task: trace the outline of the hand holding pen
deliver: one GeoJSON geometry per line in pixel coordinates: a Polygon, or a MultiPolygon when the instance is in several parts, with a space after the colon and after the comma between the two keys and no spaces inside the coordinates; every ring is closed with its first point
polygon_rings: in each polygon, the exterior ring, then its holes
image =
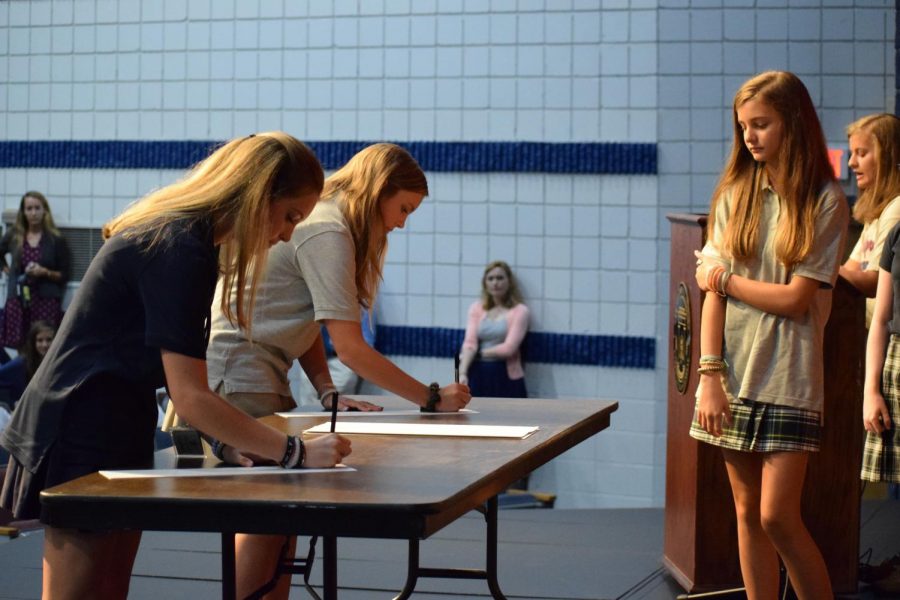
{"type": "Polygon", "coordinates": [[[439,389],[440,401],[435,408],[440,412],[456,412],[465,407],[471,401],[471,396],[467,385],[459,382],[460,374],[460,358],[457,353],[454,357],[454,383],[448,385],[439,389]]]}

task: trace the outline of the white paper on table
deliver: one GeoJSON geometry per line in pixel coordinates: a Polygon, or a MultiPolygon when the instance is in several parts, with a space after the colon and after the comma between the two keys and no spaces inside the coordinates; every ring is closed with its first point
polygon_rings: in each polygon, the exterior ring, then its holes
{"type": "MultiPolygon", "coordinates": [[[[338,411],[339,417],[368,417],[372,416],[377,417],[412,416],[416,415],[425,417],[442,416],[448,416],[458,414],[479,414],[474,410],[465,408],[455,412],[422,412],[417,409],[383,410],[384,411],[338,411]]],[[[330,411],[324,410],[325,411],[302,412],[280,412],[274,413],[278,416],[286,418],[330,417],[330,411]]]]}
{"type": "Polygon", "coordinates": [[[252,467],[193,468],[179,469],[149,469],[127,470],[103,470],[99,473],[107,479],[185,477],[245,476],[273,474],[290,475],[296,475],[355,471],[357,469],[338,464],[335,468],[301,469],[286,469],[276,466],[252,467]]]}
{"type": "MultiPolygon", "coordinates": [[[[538,430],[539,426],[510,426],[420,423],[348,422],[339,421],[336,425],[336,433],[357,434],[373,434],[396,435],[427,436],[508,438],[523,439],[538,430]]],[[[330,433],[330,423],[326,422],[306,430],[305,433],[330,433]]]]}

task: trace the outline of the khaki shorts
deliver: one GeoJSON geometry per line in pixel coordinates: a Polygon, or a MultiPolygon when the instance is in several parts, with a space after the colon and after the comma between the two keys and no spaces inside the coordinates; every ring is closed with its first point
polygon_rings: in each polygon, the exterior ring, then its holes
{"type": "MultiPolygon", "coordinates": [[[[277,412],[287,412],[297,407],[293,397],[272,393],[257,393],[235,392],[228,394],[223,393],[224,384],[220,383],[214,391],[235,407],[256,418],[271,415],[277,412]]],[[[167,405],[162,427],[163,432],[175,427],[188,424],[180,418],[175,411],[173,404],[170,399],[167,405]]]]}

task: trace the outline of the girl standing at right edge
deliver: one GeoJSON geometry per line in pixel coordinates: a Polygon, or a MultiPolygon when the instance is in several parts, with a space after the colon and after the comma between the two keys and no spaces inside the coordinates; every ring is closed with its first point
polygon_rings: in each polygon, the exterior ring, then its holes
{"type": "Polygon", "coordinates": [[[699,385],[691,437],[722,447],[736,508],[740,562],[748,599],[775,600],[779,594],[779,555],[800,600],[817,600],[833,598],[829,577],[821,554],[801,518],[801,498],[809,452],[818,451],[823,407],[823,336],[831,305],[831,292],[842,256],[849,213],[846,199],[834,180],[820,123],[805,85],[792,73],[771,71],[753,77],[739,88],[733,103],[734,138],[732,152],[713,196],[706,246],[698,255],[697,282],[706,295],[701,318],[699,385]]]}

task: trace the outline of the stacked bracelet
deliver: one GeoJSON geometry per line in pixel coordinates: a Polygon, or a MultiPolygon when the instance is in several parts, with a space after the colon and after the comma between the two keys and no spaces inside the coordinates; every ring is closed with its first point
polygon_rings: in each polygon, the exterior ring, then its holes
{"type": "Polygon", "coordinates": [[[285,452],[280,462],[281,466],[286,469],[299,468],[302,466],[305,459],[305,446],[300,438],[296,436],[287,436],[287,442],[285,452]]]}
{"type": "Polygon", "coordinates": [[[715,266],[707,271],[707,288],[722,297],[726,297],[726,288],[732,273],[731,271],[722,266],[715,266]]]}
{"type": "Polygon", "coordinates": [[[726,373],[728,369],[728,364],[721,356],[713,355],[705,355],[700,357],[699,362],[698,374],[703,375],[717,373],[726,373]]]}
{"type": "Polygon", "coordinates": [[[218,459],[223,462],[225,461],[224,456],[224,450],[226,445],[218,440],[212,440],[211,449],[214,456],[218,459]]]}

